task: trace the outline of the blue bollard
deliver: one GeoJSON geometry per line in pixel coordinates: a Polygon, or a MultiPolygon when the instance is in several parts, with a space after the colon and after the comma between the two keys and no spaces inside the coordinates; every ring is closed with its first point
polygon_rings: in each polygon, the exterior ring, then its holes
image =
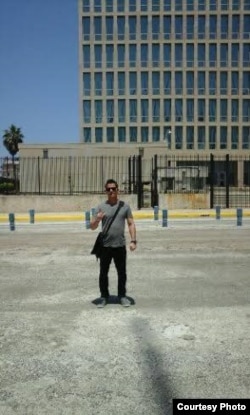
{"type": "Polygon", "coordinates": [[[13,213],[9,213],[9,218],[10,230],[13,231],[15,230],[15,214],[13,213]]]}
{"type": "Polygon", "coordinates": [[[85,214],[85,221],[86,229],[90,229],[90,211],[86,211],[85,214]]]}
{"type": "Polygon", "coordinates": [[[221,207],[220,206],[216,206],[215,210],[216,208],[216,220],[220,220],[221,218],[221,207]]]}
{"type": "Polygon", "coordinates": [[[91,217],[93,218],[95,216],[95,212],[96,212],[95,208],[92,208],[91,211],[91,217]]]}
{"type": "Polygon", "coordinates": [[[162,227],[167,227],[168,225],[168,211],[167,209],[163,209],[162,212],[162,227]]]}
{"type": "Polygon", "coordinates": [[[237,208],[237,226],[242,226],[242,225],[243,209],[241,208],[237,208]]]}
{"type": "Polygon", "coordinates": [[[154,206],[154,220],[158,220],[159,218],[159,207],[158,206],[154,206]]]}
{"type": "Polygon", "coordinates": [[[35,211],[36,210],[33,209],[29,210],[30,219],[30,223],[33,224],[35,223],[35,211]]]}

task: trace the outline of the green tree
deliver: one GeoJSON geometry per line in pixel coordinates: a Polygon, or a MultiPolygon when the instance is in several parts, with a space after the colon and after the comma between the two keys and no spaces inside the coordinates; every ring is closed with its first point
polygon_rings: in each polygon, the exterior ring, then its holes
{"type": "Polygon", "coordinates": [[[7,151],[11,154],[13,162],[16,154],[18,153],[19,149],[19,144],[23,142],[24,137],[21,131],[21,129],[12,124],[9,129],[5,130],[3,136],[3,144],[7,150],[7,151]]]}
{"type": "Polygon", "coordinates": [[[5,130],[4,129],[3,140],[3,144],[12,157],[12,161],[13,175],[15,183],[16,189],[17,191],[18,186],[16,172],[15,160],[15,156],[19,151],[19,144],[23,142],[24,135],[22,134],[21,129],[12,124],[9,129],[5,130]]]}

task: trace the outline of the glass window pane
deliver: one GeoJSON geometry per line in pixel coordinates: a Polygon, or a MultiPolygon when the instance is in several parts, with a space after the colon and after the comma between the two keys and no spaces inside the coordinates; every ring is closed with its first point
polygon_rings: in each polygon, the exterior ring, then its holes
{"type": "Polygon", "coordinates": [[[97,73],[94,74],[95,90],[95,95],[97,95],[101,96],[102,94],[102,73],[95,72],[97,73]]]}
{"type": "Polygon", "coordinates": [[[107,141],[108,143],[113,142],[114,142],[114,127],[107,127],[107,141]]]}
{"type": "Polygon", "coordinates": [[[98,128],[100,127],[96,128],[95,129],[95,139],[96,143],[101,143],[103,140],[103,132],[102,128],[98,128]]]}

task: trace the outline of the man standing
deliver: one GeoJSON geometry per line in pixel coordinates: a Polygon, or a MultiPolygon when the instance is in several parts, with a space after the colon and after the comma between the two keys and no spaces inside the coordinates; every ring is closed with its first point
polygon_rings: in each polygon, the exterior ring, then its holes
{"type": "Polygon", "coordinates": [[[120,202],[118,198],[118,185],[116,181],[112,179],[108,179],[105,185],[105,189],[107,196],[107,200],[97,206],[95,215],[90,224],[90,228],[93,230],[97,229],[100,222],[102,222],[102,230],[105,230],[115,214],[120,204],[121,204],[118,212],[107,233],[105,234],[103,242],[103,247],[100,259],[100,264],[99,285],[101,296],[98,306],[100,308],[104,307],[107,303],[109,295],[109,285],[108,276],[109,268],[113,258],[118,276],[118,295],[121,305],[128,308],[131,304],[129,300],[126,296],[126,282],[127,278],[126,267],[126,244],[124,232],[125,228],[125,219],[127,222],[128,228],[131,240],[129,246],[131,251],[136,250],[136,229],[130,206],[124,202],[120,202]]]}

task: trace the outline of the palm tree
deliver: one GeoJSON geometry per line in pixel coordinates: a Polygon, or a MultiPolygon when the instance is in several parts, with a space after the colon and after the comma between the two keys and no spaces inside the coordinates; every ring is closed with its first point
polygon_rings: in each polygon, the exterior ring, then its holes
{"type": "Polygon", "coordinates": [[[15,155],[18,153],[19,149],[19,144],[23,142],[24,135],[22,134],[21,129],[12,124],[9,129],[5,130],[3,136],[3,144],[7,150],[10,154],[12,158],[13,173],[15,182],[17,188],[16,172],[15,163],[15,155]]]}
{"type": "Polygon", "coordinates": [[[13,159],[16,154],[19,150],[18,144],[22,143],[24,137],[21,131],[21,129],[12,124],[9,129],[5,130],[3,136],[3,144],[7,150],[11,155],[13,159]]]}

